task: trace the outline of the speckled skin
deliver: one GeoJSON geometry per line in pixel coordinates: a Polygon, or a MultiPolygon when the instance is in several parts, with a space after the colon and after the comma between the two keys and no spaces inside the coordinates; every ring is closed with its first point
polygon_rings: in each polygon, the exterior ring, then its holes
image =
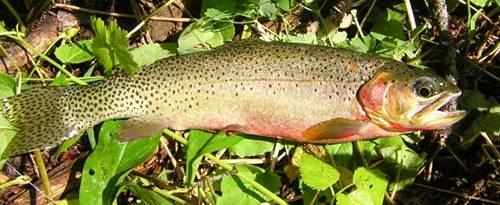
{"type": "Polygon", "coordinates": [[[53,147],[64,140],[79,134],[85,129],[107,119],[130,118],[159,123],[165,127],[180,130],[195,128],[214,130],[224,129],[266,136],[279,137],[295,141],[305,141],[300,134],[306,129],[320,122],[335,118],[359,119],[366,118],[356,98],[356,94],[359,88],[378,71],[386,69],[397,70],[403,74],[410,71],[404,64],[373,56],[340,49],[308,45],[249,41],[227,45],[214,50],[164,59],[144,68],[138,73],[130,76],[118,75],[88,86],[73,86],[31,89],[4,101],[4,113],[10,121],[20,129],[19,134],[10,144],[3,156],[11,156],[27,152],[37,148],[53,147]]]}

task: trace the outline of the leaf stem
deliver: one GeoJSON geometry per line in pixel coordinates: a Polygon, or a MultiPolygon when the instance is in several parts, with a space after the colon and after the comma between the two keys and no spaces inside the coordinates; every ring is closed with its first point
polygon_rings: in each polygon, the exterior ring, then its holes
{"type": "Polygon", "coordinates": [[[37,168],[38,172],[39,172],[42,183],[42,187],[46,196],[51,200],[52,200],[52,193],[48,175],[47,172],[43,159],[42,154],[41,156],[41,151],[37,149],[37,150],[34,151],[34,155],[35,161],[37,168]]]}
{"type": "Polygon", "coordinates": [[[8,188],[12,186],[18,185],[22,185],[27,184],[29,183],[31,179],[27,176],[23,175],[14,179],[1,184],[0,185],[0,190],[8,188]]]}
{"type": "Polygon", "coordinates": [[[159,194],[174,201],[179,204],[184,204],[188,205],[189,203],[182,199],[171,194],[164,190],[157,187],[154,187],[153,190],[154,191],[159,194]]]}
{"type": "Polygon", "coordinates": [[[23,38],[11,36],[6,36],[13,39],[23,46],[27,48],[35,54],[41,58],[45,60],[54,66],[67,75],[68,75],[69,78],[75,82],[81,85],[87,85],[85,82],[76,77],[70,72],[64,68],[64,67],[53,60],[35,48],[25,40],[23,38]]]}
{"type": "Polygon", "coordinates": [[[364,167],[368,168],[370,167],[368,162],[367,161],[365,157],[365,154],[363,150],[363,143],[362,145],[361,141],[357,141],[353,142],[355,147],[358,152],[360,156],[364,167]]]}

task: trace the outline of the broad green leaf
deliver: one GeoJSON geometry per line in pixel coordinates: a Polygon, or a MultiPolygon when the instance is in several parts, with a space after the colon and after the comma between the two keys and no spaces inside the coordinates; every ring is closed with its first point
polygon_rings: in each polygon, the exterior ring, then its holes
{"type": "Polygon", "coordinates": [[[270,20],[274,20],[275,19],[277,14],[278,14],[278,8],[277,10],[275,3],[270,0],[260,0],[259,7],[259,14],[262,16],[269,18],[270,20]]]}
{"type": "Polygon", "coordinates": [[[400,190],[412,183],[417,175],[418,171],[425,161],[425,158],[406,146],[401,137],[394,137],[390,138],[382,138],[374,140],[377,145],[375,149],[379,150],[379,152],[384,160],[382,164],[379,166],[382,171],[389,176],[390,180],[389,190],[391,191],[395,189],[400,190]]]}
{"type": "Polygon", "coordinates": [[[231,14],[236,12],[236,2],[238,1],[230,1],[210,0],[203,0],[202,5],[201,13],[205,15],[207,15],[206,12],[210,9],[216,10],[222,13],[224,13],[231,14]]]}
{"type": "Polygon", "coordinates": [[[93,205],[108,204],[112,203],[121,187],[118,185],[133,168],[147,160],[156,150],[161,135],[150,137],[128,142],[121,142],[113,138],[118,134],[122,121],[108,121],[102,124],[99,134],[99,140],[95,150],[90,154],[85,163],[82,173],[79,196],[81,205],[89,204],[93,205]]]}
{"type": "Polygon", "coordinates": [[[302,198],[303,204],[309,204],[320,205],[327,204],[324,202],[320,202],[319,198],[325,198],[327,202],[331,202],[333,199],[333,192],[329,189],[328,189],[321,191],[316,190],[308,186],[301,180],[300,181],[299,187],[300,189],[302,194],[302,198]],[[312,200],[315,200],[313,204],[312,200]],[[318,191],[320,193],[317,195],[318,191]]]}
{"type": "MultiPolygon", "coordinates": [[[[2,115],[0,115],[0,156],[2,156],[2,154],[5,149],[9,143],[16,134],[16,128],[11,125],[6,118],[2,115]]],[[[15,90],[16,84],[14,79],[9,75],[4,73],[0,73],[0,99],[15,95],[15,90]]],[[[3,166],[6,160],[2,160],[0,157],[0,167],[4,167],[3,166]]]]}
{"type": "Polygon", "coordinates": [[[340,174],[335,168],[328,164],[322,161],[307,153],[303,153],[300,160],[299,168],[300,174],[304,183],[314,189],[319,190],[324,190],[336,183],[339,180],[340,174]]]}
{"type": "Polygon", "coordinates": [[[345,167],[350,167],[353,165],[354,151],[352,143],[340,143],[338,144],[331,144],[325,145],[325,148],[330,155],[335,161],[336,162],[344,166],[345,167]]]}
{"type": "Polygon", "coordinates": [[[73,44],[65,44],[57,48],[56,49],[54,54],[60,61],[66,64],[76,64],[88,61],[94,58],[94,56],[92,53],[92,40],[84,40],[73,44]]]}
{"type": "Polygon", "coordinates": [[[483,111],[487,111],[488,109],[491,105],[486,99],[485,95],[478,91],[476,91],[465,89],[461,98],[460,97],[461,101],[462,109],[464,109],[469,113],[474,110],[483,111]]]}
{"type": "Polygon", "coordinates": [[[272,152],[274,148],[275,142],[275,140],[267,139],[260,137],[245,135],[243,139],[238,143],[228,148],[229,151],[231,155],[235,155],[243,158],[244,157],[255,156],[262,155],[268,152],[272,152]]]}
{"type": "Polygon", "coordinates": [[[295,4],[295,0],[276,0],[276,5],[280,8],[285,11],[290,11],[294,5],[295,4]]]}
{"type": "Polygon", "coordinates": [[[178,52],[182,54],[185,53],[189,53],[203,51],[207,48],[212,48],[220,46],[224,44],[224,42],[232,40],[235,31],[234,24],[229,22],[215,22],[206,17],[187,26],[181,34],[178,40],[178,52]]]}
{"type": "Polygon", "coordinates": [[[390,21],[392,20],[396,21],[401,22],[406,18],[406,9],[407,9],[404,3],[400,3],[398,4],[386,9],[387,14],[387,18],[386,19],[390,21]]]}
{"type": "Polygon", "coordinates": [[[382,205],[384,197],[388,183],[387,179],[379,172],[381,171],[374,170],[370,170],[362,167],[355,170],[353,177],[353,181],[356,186],[360,192],[364,192],[370,195],[372,201],[374,205],[382,205]]]}
{"type": "Polygon", "coordinates": [[[495,142],[495,135],[497,139],[500,134],[500,113],[488,113],[486,114],[481,116],[475,119],[465,132],[464,135],[464,141],[461,145],[462,150],[463,149],[468,149],[479,135],[480,132],[485,132],[488,136],[492,137],[495,142]]]}
{"type": "Polygon", "coordinates": [[[369,35],[367,35],[363,37],[358,37],[360,36],[351,39],[349,43],[352,49],[359,52],[366,53],[372,53],[374,50],[376,46],[376,39],[369,35]]]}
{"type": "Polygon", "coordinates": [[[5,73],[0,73],[0,98],[4,98],[12,96],[15,94],[16,82],[13,77],[5,73]]]}
{"type": "Polygon", "coordinates": [[[128,49],[127,32],[119,27],[116,20],[112,20],[109,24],[109,26],[105,26],[104,21],[98,18],[92,17],[91,20],[91,25],[95,35],[92,42],[92,51],[97,58],[98,62],[104,67],[106,72],[110,73],[112,68],[120,65],[124,71],[130,74],[135,72],[139,70],[139,66],[134,62],[130,53],[128,49]]]}
{"type": "Polygon", "coordinates": [[[152,44],[147,44],[137,48],[133,49],[131,52],[133,59],[139,66],[143,66],[151,64],[160,59],[176,55],[176,44],[174,43],[168,43],[162,44],[154,43],[152,44]]]}
{"type": "MultiPolygon", "coordinates": [[[[270,191],[276,194],[279,193],[281,185],[280,178],[276,173],[272,172],[266,172],[262,169],[258,167],[251,165],[237,165],[236,168],[237,172],[246,176],[267,188],[270,191]]],[[[240,180],[237,176],[231,176],[223,179],[221,183],[221,191],[223,194],[222,196],[227,193],[233,193],[235,192],[241,195],[241,196],[246,195],[250,196],[260,202],[272,200],[269,197],[261,193],[249,185],[240,180]]]]}
{"type": "Polygon", "coordinates": [[[315,33],[304,33],[306,34],[289,35],[285,35],[282,37],[285,41],[295,43],[314,44],[318,44],[318,42],[317,37],[315,33]]]}
{"type": "Polygon", "coordinates": [[[133,183],[126,183],[126,188],[132,192],[135,195],[140,198],[143,203],[147,205],[174,205],[175,203],[152,190],[147,189],[133,183]]]}
{"type": "Polygon", "coordinates": [[[342,193],[337,195],[337,205],[374,205],[374,203],[372,202],[369,194],[365,192],[356,190],[348,194],[344,194],[342,193]]]}
{"type": "Polygon", "coordinates": [[[232,17],[232,15],[230,13],[222,12],[216,9],[212,8],[208,8],[204,13],[205,16],[210,18],[214,20],[219,20],[228,19],[232,17]]]}
{"type": "Polygon", "coordinates": [[[67,80],[64,76],[65,75],[60,75],[56,77],[50,84],[52,86],[63,86],[70,85],[71,83],[71,82],[67,80]]]}
{"type": "Polygon", "coordinates": [[[219,205],[234,205],[236,201],[238,204],[251,205],[260,205],[261,203],[250,195],[246,194],[242,194],[240,191],[236,190],[237,191],[230,191],[224,192],[223,196],[217,197],[217,201],[216,204],[219,205]]]}
{"type": "Polygon", "coordinates": [[[233,146],[239,142],[243,139],[242,137],[237,135],[233,136],[228,136],[224,133],[214,134],[197,130],[190,130],[189,134],[186,158],[186,180],[189,185],[193,183],[195,178],[195,175],[202,157],[205,153],[209,153],[233,146]]]}
{"type": "Polygon", "coordinates": [[[485,4],[489,1],[487,0],[470,0],[470,2],[477,6],[481,7],[481,8],[485,6],[487,5],[485,4]]]}

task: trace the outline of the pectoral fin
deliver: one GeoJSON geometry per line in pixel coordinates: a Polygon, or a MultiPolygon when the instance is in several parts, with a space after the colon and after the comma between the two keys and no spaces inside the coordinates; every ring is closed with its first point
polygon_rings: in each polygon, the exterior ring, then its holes
{"type": "Polygon", "coordinates": [[[321,122],[305,130],[302,134],[305,139],[310,142],[317,143],[336,143],[345,142],[368,139],[379,137],[389,136],[393,136],[399,134],[399,133],[390,132],[385,130],[373,123],[368,121],[352,120],[350,119],[340,118],[333,119],[321,122]]]}
{"type": "Polygon", "coordinates": [[[119,133],[115,138],[121,141],[129,141],[137,139],[154,135],[162,131],[162,130],[167,127],[161,123],[155,122],[152,120],[148,120],[136,118],[132,118],[128,120],[122,125],[122,126],[119,133]]]}

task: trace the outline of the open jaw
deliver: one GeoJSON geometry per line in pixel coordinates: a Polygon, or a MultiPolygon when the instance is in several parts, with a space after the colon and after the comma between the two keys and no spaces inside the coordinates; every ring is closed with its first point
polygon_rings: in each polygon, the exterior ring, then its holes
{"type": "Polygon", "coordinates": [[[461,93],[460,92],[448,93],[444,93],[433,101],[428,104],[413,116],[412,124],[416,125],[422,129],[428,130],[441,129],[445,127],[449,126],[463,118],[466,114],[466,112],[462,110],[449,111],[445,111],[446,106],[447,106],[459,97],[461,93]]]}

